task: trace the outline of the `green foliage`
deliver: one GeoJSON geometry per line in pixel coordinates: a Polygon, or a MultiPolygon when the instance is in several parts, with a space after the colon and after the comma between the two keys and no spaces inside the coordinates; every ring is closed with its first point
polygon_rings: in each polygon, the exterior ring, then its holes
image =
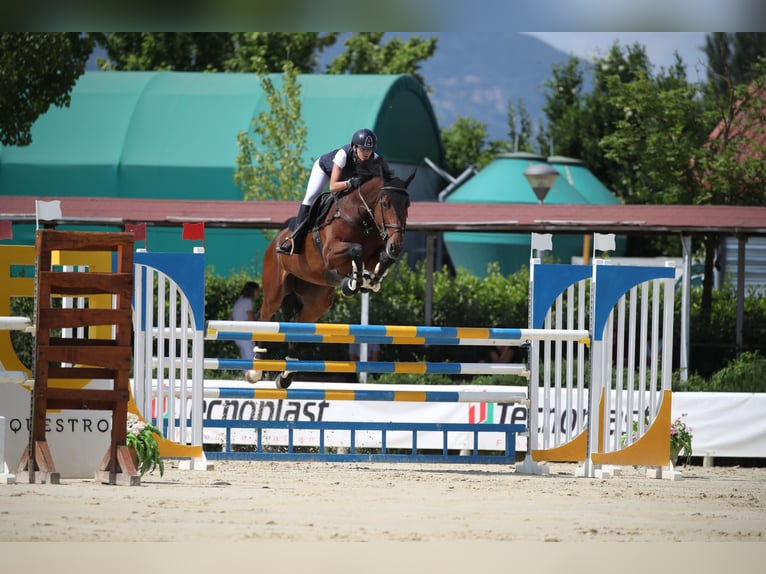
{"type": "Polygon", "coordinates": [[[705,53],[708,59],[708,81],[717,93],[724,94],[729,88],[729,82],[725,78],[730,77],[735,84],[747,84],[756,79],[759,73],[754,65],[761,58],[766,54],[766,34],[754,32],[739,32],[733,33],[715,32],[706,36],[705,53]]]}
{"type": "Polygon", "coordinates": [[[298,70],[291,62],[285,60],[281,80],[281,91],[277,89],[271,77],[263,72],[260,76],[261,84],[270,107],[269,112],[261,112],[252,124],[256,138],[255,142],[244,130],[237,137],[240,150],[237,157],[237,168],[234,175],[234,181],[242,190],[245,198],[263,200],[286,200],[299,198],[301,187],[308,178],[309,168],[300,162],[305,153],[307,129],[301,115],[300,88],[297,78],[298,70]]]}
{"type": "Polygon", "coordinates": [[[766,392],[766,358],[757,351],[742,353],[738,358],[733,360],[724,368],[714,373],[710,381],[709,390],[716,392],[766,392]]]}
{"type": "Polygon", "coordinates": [[[315,72],[318,65],[317,53],[336,43],[338,34],[307,32],[300,33],[266,32],[230,33],[216,32],[192,33],[188,32],[134,33],[94,33],[89,35],[107,52],[107,59],[100,58],[98,62],[101,69],[118,70],[157,70],[260,73],[261,72],[281,72],[285,61],[289,61],[303,73],[315,72]]]}
{"type": "MultiPolygon", "coordinates": [[[[12,331],[9,333],[12,346],[20,362],[26,367],[31,370],[34,363],[35,347],[34,334],[21,331],[12,331]]],[[[33,323],[35,319],[34,297],[19,297],[11,299],[10,308],[10,312],[11,316],[24,317],[28,317],[33,323]]]]}
{"type": "Polygon", "coordinates": [[[684,413],[671,423],[670,434],[670,439],[671,457],[673,453],[678,454],[683,453],[686,465],[690,464],[692,453],[692,445],[693,437],[692,430],[682,419],[686,417],[686,413],[684,413]]]}
{"type": "Polygon", "coordinates": [[[131,32],[129,33],[93,33],[89,35],[107,52],[107,58],[98,58],[98,66],[104,70],[115,70],[140,71],[144,70],[205,71],[221,71],[225,61],[233,57],[235,50],[232,34],[228,33],[152,32],[131,32]]]}
{"type": "Polygon", "coordinates": [[[445,152],[444,166],[447,172],[456,177],[462,173],[468,166],[472,165],[479,169],[485,167],[500,153],[511,150],[507,143],[488,140],[487,126],[481,122],[465,117],[459,117],[452,125],[441,130],[441,137],[445,152]]]}
{"type": "MultiPolygon", "coordinates": [[[[205,316],[207,320],[229,320],[233,305],[245,283],[255,279],[247,275],[244,271],[225,277],[218,276],[208,269],[205,273],[205,316]]],[[[233,341],[216,341],[205,341],[206,356],[224,358],[240,358],[239,349],[233,341]]],[[[212,378],[240,378],[242,373],[238,370],[234,371],[220,371],[206,372],[205,376],[212,378]]],[[[258,311],[259,302],[255,302],[255,310],[258,311]]]]}
{"type": "Polygon", "coordinates": [[[86,64],[93,47],[92,40],[78,33],[30,33],[0,32],[0,144],[7,146],[26,146],[32,143],[31,128],[35,121],[53,105],[67,108],[70,104],[70,93],[77,79],[84,73],[86,64]]]}
{"type": "Polygon", "coordinates": [[[126,439],[126,445],[135,450],[138,460],[138,471],[142,476],[146,473],[158,468],[162,477],[164,472],[164,462],[159,453],[159,445],[155,436],[162,436],[158,428],[151,424],[139,419],[136,415],[128,413],[128,417],[126,439]]]}
{"type": "MultiPolygon", "coordinates": [[[[723,287],[712,291],[711,311],[707,320],[703,319],[704,309],[702,304],[703,288],[697,287],[692,289],[690,302],[691,312],[690,324],[691,328],[690,336],[691,340],[690,363],[701,376],[707,378],[736,358],[737,351],[735,343],[737,295],[735,287],[727,282],[723,287]]],[[[751,289],[746,292],[744,303],[743,342],[744,350],[766,352],[766,294],[762,291],[751,289]]],[[[676,315],[680,315],[680,297],[676,297],[676,315]]],[[[677,331],[676,338],[681,335],[677,331]]]]}
{"type": "Polygon", "coordinates": [[[249,32],[233,34],[235,49],[233,57],[225,62],[223,70],[233,72],[251,72],[260,73],[264,71],[274,73],[282,71],[284,67],[284,62],[289,61],[301,73],[309,73],[316,72],[318,67],[317,53],[337,42],[338,33],[296,32],[249,32]]]}
{"type": "Polygon", "coordinates": [[[424,38],[417,36],[412,36],[405,40],[395,37],[382,44],[383,32],[362,32],[354,34],[344,42],[346,50],[334,59],[327,69],[327,74],[411,74],[417,78],[421,84],[425,84],[424,79],[417,73],[421,62],[431,57],[436,49],[438,39],[436,37],[424,38]]]}
{"type": "Polygon", "coordinates": [[[522,98],[520,98],[516,107],[512,101],[509,101],[508,117],[509,135],[509,140],[512,150],[518,152],[523,152],[536,153],[536,149],[533,141],[534,130],[531,117],[522,98]]]}
{"type": "Polygon", "coordinates": [[[447,375],[433,374],[406,374],[384,373],[382,374],[371,374],[368,378],[368,383],[387,384],[407,384],[430,385],[449,385],[454,384],[454,380],[447,375]]]}
{"type": "MultiPolygon", "coordinates": [[[[432,325],[476,327],[511,327],[527,324],[528,273],[526,269],[510,277],[502,276],[498,265],[492,265],[486,278],[480,279],[461,269],[454,276],[446,268],[433,274],[432,325]]],[[[370,324],[425,325],[425,263],[421,261],[412,269],[403,260],[392,268],[379,293],[370,295],[370,324]]],[[[472,362],[489,361],[489,351],[486,347],[414,346],[392,346],[381,347],[381,360],[472,362]]],[[[346,298],[340,297],[323,321],[334,323],[359,323],[361,302],[360,297],[346,298]]]]}

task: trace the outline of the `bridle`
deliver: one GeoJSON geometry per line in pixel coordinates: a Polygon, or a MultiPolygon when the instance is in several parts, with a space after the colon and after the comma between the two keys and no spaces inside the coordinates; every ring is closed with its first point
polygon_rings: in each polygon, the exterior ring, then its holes
{"type": "MultiPolygon", "coordinates": [[[[405,230],[405,225],[386,223],[385,221],[382,203],[380,200],[381,195],[385,192],[393,191],[399,193],[407,193],[406,189],[398,187],[384,185],[380,190],[377,196],[377,204],[380,205],[381,221],[380,225],[375,218],[373,210],[365,200],[361,192],[361,186],[357,191],[362,205],[370,217],[378,232],[382,241],[387,241],[389,237],[387,229],[392,229],[394,233],[403,233],[405,230]]],[[[401,219],[400,214],[397,213],[397,219],[401,219]]]]}

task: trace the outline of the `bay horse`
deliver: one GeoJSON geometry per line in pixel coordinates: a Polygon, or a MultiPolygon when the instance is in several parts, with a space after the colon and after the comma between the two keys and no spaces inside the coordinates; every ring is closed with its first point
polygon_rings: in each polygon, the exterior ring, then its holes
{"type": "MultiPolygon", "coordinates": [[[[295,218],[289,219],[265,250],[262,275],[262,304],[255,319],[268,322],[281,307],[285,321],[315,323],[333,306],[335,289],[339,287],[346,297],[362,292],[378,291],[389,268],[401,256],[410,201],[407,189],[415,175],[415,171],[405,180],[396,177],[384,159],[378,156],[361,162],[356,170],[363,183],[358,188],[338,193],[323,193],[312,207],[306,226],[310,226],[299,253],[288,255],[277,252],[276,247],[291,233],[295,218]]],[[[294,372],[278,374],[277,385],[286,389],[291,382],[294,372]]]]}

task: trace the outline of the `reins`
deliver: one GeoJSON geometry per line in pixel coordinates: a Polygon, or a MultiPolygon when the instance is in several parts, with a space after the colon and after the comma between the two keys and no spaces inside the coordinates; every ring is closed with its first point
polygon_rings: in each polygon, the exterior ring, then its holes
{"type": "MultiPolygon", "coordinates": [[[[364,211],[365,210],[376,229],[382,241],[386,241],[389,237],[387,229],[391,229],[395,232],[404,232],[404,226],[389,223],[385,223],[383,208],[380,198],[383,193],[387,191],[392,191],[400,193],[407,193],[406,188],[383,185],[376,196],[376,201],[372,202],[372,207],[365,199],[361,190],[361,186],[357,189],[357,193],[364,211]],[[380,225],[375,218],[374,209],[376,203],[380,205],[381,221],[380,225]]],[[[332,217],[324,222],[320,227],[325,227],[329,225],[333,219],[340,218],[347,222],[358,226],[365,230],[368,228],[363,219],[361,222],[351,217],[342,210],[339,203],[340,196],[335,196],[336,214],[332,217]]]]}

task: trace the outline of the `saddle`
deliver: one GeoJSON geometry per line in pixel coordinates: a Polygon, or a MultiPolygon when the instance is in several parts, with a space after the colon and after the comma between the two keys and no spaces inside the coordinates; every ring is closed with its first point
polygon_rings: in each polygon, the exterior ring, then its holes
{"type": "MultiPolygon", "coordinates": [[[[310,207],[309,213],[305,221],[305,225],[309,230],[313,230],[316,226],[317,222],[321,221],[330,210],[337,200],[348,192],[345,191],[334,194],[329,192],[323,193],[314,201],[310,207]]],[[[292,218],[289,222],[288,227],[292,233],[297,229],[297,218],[292,218]]]]}

